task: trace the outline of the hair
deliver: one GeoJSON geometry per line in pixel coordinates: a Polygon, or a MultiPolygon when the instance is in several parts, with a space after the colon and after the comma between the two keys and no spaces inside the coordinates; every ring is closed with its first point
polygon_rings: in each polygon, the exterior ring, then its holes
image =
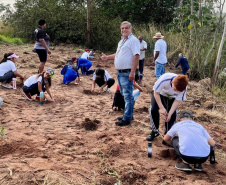
{"type": "Polygon", "coordinates": [[[129,24],[129,28],[132,28],[132,24],[131,23],[127,21],[123,21],[120,26],[120,29],[122,25],[125,24],[129,24]]]}
{"type": "Polygon", "coordinates": [[[173,83],[175,87],[178,91],[183,92],[186,88],[186,87],[188,84],[188,79],[187,75],[184,75],[180,74],[178,75],[173,79],[173,83]]]}
{"type": "Polygon", "coordinates": [[[69,65],[73,65],[73,62],[75,61],[71,60],[67,60],[67,64],[69,65]]]}
{"type": "MultiPolygon", "coordinates": [[[[41,75],[42,77],[42,83],[44,83],[44,74],[46,71],[43,72],[37,75],[37,77],[38,79],[41,75]]],[[[51,77],[47,78],[47,80],[50,88],[51,86],[51,77]]]]}
{"type": "Polygon", "coordinates": [[[40,21],[39,19],[38,25],[42,26],[42,25],[46,24],[46,21],[42,19],[40,21]]]}
{"type": "Polygon", "coordinates": [[[6,53],[5,52],[4,57],[0,63],[3,63],[7,61],[9,56],[10,56],[15,53],[6,53]]]}
{"type": "Polygon", "coordinates": [[[105,70],[100,68],[99,68],[95,70],[96,75],[103,77],[104,77],[105,73],[105,70]]]}
{"type": "Polygon", "coordinates": [[[179,57],[183,57],[183,54],[181,53],[179,53],[179,57]]]}

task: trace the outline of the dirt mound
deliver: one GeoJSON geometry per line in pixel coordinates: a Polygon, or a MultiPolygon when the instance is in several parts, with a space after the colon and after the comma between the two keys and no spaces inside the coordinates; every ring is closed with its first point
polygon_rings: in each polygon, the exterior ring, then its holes
{"type": "Polygon", "coordinates": [[[95,119],[93,120],[91,120],[88,118],[84,118],[86,119],[82,122],[81,127],[84,128],[86,129],[84,130],[93,130],[91,131],[96,130],[97,130],[98,126],[98,123],[99,125],[100,121],[95,119]]]}

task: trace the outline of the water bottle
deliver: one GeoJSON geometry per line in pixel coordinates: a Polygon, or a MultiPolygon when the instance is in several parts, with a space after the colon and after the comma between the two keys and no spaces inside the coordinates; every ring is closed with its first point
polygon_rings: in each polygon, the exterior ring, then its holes
{"type": "Polygon", "coordinates": [[[40,105],[43,105],[44,101],[44,93],[42,92],[40,92],[40,105]]]}
{"type": "Polygon", "coordinates": [[[215,162],[215,155],[214,148],[212,147],[210,147],[210,157],[209,155],[210,159],[210,163],[213,164],[215,164],[216,160],[215,162]]]}
{"type": "Polygon", "coordinates": [[[16,78],[12,78],[13,85],[13,89],[16,89],[16,78]]]}
{"type": "Polygon", "coordinates": [[[148,142],[148,156],[149,158],[152,157],[152,142],[148,142]]]}
{"type": "Polygon", "coordinates": [[[140,91],[137,89],[133,91],[134,102],[135,101],[136,101],[140,95],[140,91]]]}

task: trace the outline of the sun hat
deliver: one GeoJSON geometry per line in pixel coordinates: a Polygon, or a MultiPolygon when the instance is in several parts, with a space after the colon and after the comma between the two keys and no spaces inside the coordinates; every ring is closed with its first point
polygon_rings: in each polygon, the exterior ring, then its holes
{"type": "Polygon", "coordinates": [[[75,56],[74,57],[73,56],[71,60],[74,61],[77,59],[75,56]]]}
{"type": "Polygon", "coordinates": [[[48,72],[51,78],[53,77],[55,73],[54,73],[53,69],[50,68],[45,71],[48,72]]]}
{"type": "Polygon", "coordinates": [[[194,117],[192,112],[189,110],[184,110],[180,112],[180,119],[183,118],[191,118],[192,119],[194,117]]]}
{"type": "Polygon", "coordinates": [[[18,58],[20,56],[18,56],[14,53],[6,58],[9,58],[7,59],[14,58],[18,58]]]}
{"type": "Polygon", "coordinates": [[[154,38],[164,38],[164,36],[159,32],[158,31],[155,35],[155,36],[152,37],[154,38]]]}

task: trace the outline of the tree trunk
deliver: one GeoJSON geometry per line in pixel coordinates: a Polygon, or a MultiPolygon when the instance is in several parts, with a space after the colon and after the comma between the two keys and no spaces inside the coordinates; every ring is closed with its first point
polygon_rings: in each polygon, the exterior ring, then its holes
{"type": "Polygon", "coordinates": [[[224,29],[221,41],[219,48],[217,57],[215,66],[214,73],[212,79],[212,85],[215,86],[216,84],[218,72],[221,58],[221,55],[225,39],[226,35],[226,18],[225,20],[224,29]]]}
{"type": "Polygon", "coordinates": [[[177,0],[177,7],[182,7],[183,5],[183,0],[177,0]]]}
{"type": "Polygon", "coordinates": [[[91,40],[90,36],[91,32],[91,0],[87,0],[87,32],[86,43],[86,47],[89,47],[87,48],[91,47],[91,40]]]}
{"type": "MultiPolygon", "coordinates": [[[[191,27],[190,32],[190,36],[189,51],[188,57],[190,60],[191,56],[191,54],[192,50],[191,52],[193,43],[192,41],[193,35],[193,30],[191,27]]],[[[194,11],[193,8],[193,0],[191,0],[191,14],[192,16],[194,11]]],[[[191,18],[190,23],[190,24],[194,25],[193,21],[194,22],[191,18]]]]}

